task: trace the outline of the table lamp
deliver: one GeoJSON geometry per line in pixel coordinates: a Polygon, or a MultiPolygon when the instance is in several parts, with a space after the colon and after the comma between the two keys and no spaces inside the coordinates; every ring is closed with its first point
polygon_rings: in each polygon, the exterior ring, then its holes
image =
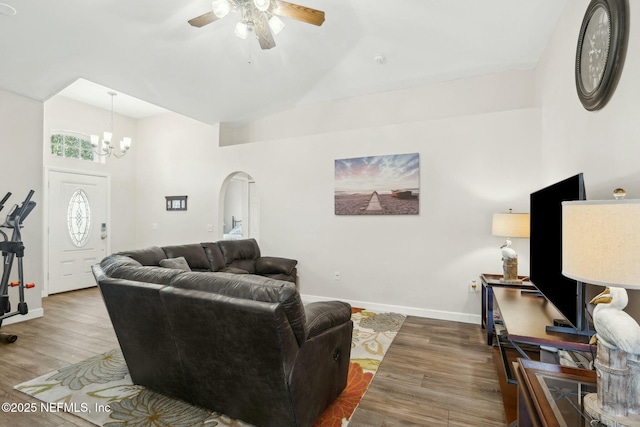
{"type": "Polygon", "coordinates": [[[623,310],[628,302],[627,289],[640,289],[640,200],[611,200],[607,201],[575,201],[562,203],[562,247],[563,255],[562,272],[565,276],[585,283],[608,286],[606,290],[591,301],[596,305],[593,314],[593,319],[597,343],[597,356],[595,362],[597,373],[597,392],[585,396],[584,405],[586,412],[606,426],[627,427],[640,425],[640,325],[623,310]]]}
{"type": "Polygon", "coordinates": [[[503,277],[501,281],[507,283],[520,283],[523,281],[518,279],[517,268],[517,254],[511,246],[511,238],[529,238],[530,234],[530,215],[527,213],[513,213],[510,208],[508,213],[497,213],[493,214],[492,227],[492,234],[496,236],[506,237],[506,241],[501,247],[503,266],[503,277]]]}

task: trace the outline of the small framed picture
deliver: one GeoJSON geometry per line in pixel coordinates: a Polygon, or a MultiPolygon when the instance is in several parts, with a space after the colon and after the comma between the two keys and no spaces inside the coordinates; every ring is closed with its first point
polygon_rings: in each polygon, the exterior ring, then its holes
{"type": "Polygon", "coordinates": [[[183,196],[165,196],[166,202],[166,211],[187,211],[187,195],[183,196]]]}

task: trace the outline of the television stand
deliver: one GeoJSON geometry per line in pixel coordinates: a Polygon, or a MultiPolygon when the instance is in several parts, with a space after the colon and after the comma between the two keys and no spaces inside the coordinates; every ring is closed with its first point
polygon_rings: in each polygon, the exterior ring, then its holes
{"type": "Polygon", "coordinates": [[[559,319],[553,319],[553,326],[558,327],[570,327],[572,326],[571,323],[564,319],[557,318],[559,319]]]}
{"type": "Polygon", "coordinates": [[[589,337],[595,334],[595,330],[578,330],[574,328],[571,324],[567,322],[562,319],[554,319],[554,326],[548,325],[546,327],[546,331],[552,333],[559,333],[572,334],[576,335],[589,337]],[[558,321],[558,324],[555,322],[558,321]]]}
{"type": "Polygon", "coordinates": [[[573,327],[571,323],[565,319],[561,318],[556,318],[558,319],[553,319],[553,325],[546,325],[546,331],[551,333],[555,332],[571,334],[587,336],[589,337],[595,333],[595,330],[579,330],[573,327]]]}
{"type": "Polygon", "coordinates": [[[516,284],[504,282],[502,275],[485,273],[480,276],[481,282],[482,304],[482,314],[481,327],[486,330],[487,345],[492,345],[494,341],[494,313],[493,306],[494,302],[493,287],[500,288],[523,289],[536,291],[536,288],[522,276],[517,277],[522,281],[520,283],[516,284]]]}
{"type": "Polygon", "coordinates": [[[575,334],[575,328],[573,334],[554,331],[549,331],[547,327],[553,327],[554,320],[562,317],[561,313],[557,310],[543,298],[539,298],[533,295],[521,293],[521,289],[495,286],[493,290],[494,300],[501,313],[505,330],[504,335],[499,343],[499,350],[496,356],[496,363],[500,380],[500,386],[505,407],[505,414],[508,424],[515,420],[516,416],[517,390],[514,384],[517,380],[508,358],[509,354],[517,350],[516,357],[528,358],[532,348],[537,350],[541,346],[584,352],[590,352],[591,348],[588,342],[588,337],[575,334]],[[505,345],[512,347],[511,352],[505,345]]]}

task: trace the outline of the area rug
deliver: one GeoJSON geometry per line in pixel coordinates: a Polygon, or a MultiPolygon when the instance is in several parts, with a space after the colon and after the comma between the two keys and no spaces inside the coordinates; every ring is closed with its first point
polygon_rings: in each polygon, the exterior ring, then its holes
{"type": "MultiPolygon", "coordinates": [[[[169,426],[173,427],[214,426],[252,427],[247,423],[158,394],[132,384],[121,350],[116,349],[15,386],[15,389],[41,400],[52,411],[63,411],[71,413],[99,426],[110,427],[152,427],[169,426]]],[[[403,315],[395,313],[378,313],[361,309],[353,309],[354,330],[347,387],[313,425],[319,427],[345,427],[367,389],[385,354],[405,319],[403,315]]]]}

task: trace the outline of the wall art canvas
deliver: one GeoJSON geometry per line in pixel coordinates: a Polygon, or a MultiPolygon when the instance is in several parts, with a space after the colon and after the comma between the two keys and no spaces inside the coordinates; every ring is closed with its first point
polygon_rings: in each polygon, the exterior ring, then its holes
{"type": "Polygon", "coordinates": [[[409,154],[401,154],[352,158],[335,160],[335,215],[417,215],[419,211],[419,154],[414,152],[409,154]]]}

